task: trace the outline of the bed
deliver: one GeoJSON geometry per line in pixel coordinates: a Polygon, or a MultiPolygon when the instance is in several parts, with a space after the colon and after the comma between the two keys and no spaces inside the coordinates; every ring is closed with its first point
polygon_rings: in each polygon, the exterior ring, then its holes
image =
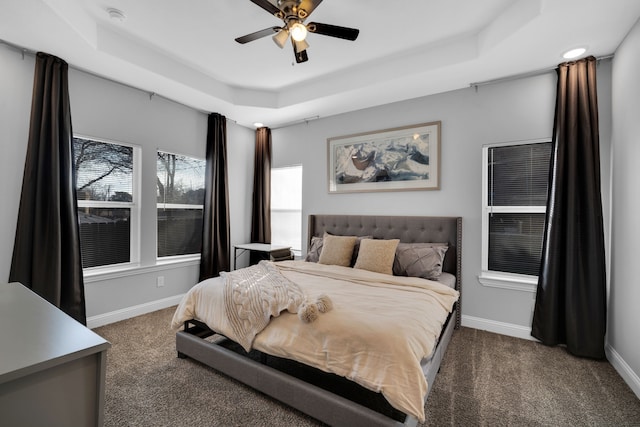
{"type": "MultiPolygon", "coordinates": [[[[304,307],[312,300],[320,301],[316,288],[311,288],[302,278],[324,288],[321,297],[329,298],[333,310],[322,311],[308,324],[298,321],[304,318],[291,307],[276,314],[264,329],[259,331],[248,341],[229,325],[234,323],[220,318],[221,309],[212,309],[208,298],[220,299],[222,287],[215,281],[199,284],[183,299],[174,316],[173,326],[184,325],[176,334],[176,348],[180,358],[190,358],[205,364],[329,425],[369,426],[414,425],[424,416],[424,405],[454,329],[460,326],[461,240],[461,217],[376,216],[358,215],[310,215],[308,222],[309,259],[313,261],[313,252],[323,238],[326,247],[345,236],[359,236],[360,255],[355,254],[353,260],[360,262],[373,246],[395,241],[397,250],[421,246],[447,246],[440,266],[442,274],[430,280],[383,274],[349,266],[335,266],[312,262],[286,261],[276,265],[278,271],[297,286],[306,299],[304,307]],[[412,336],[405,340],[400,334],[385,335],[388,339],[376,339],[376,345],[388,341],[387,347],[400,347],[406,340],[412,344],[403,354],[423,355],[417,359],[418,378],[413,373],[416,367],[383,368],[395,364],[396,355],[385,355],[385,349],[368,352],[354,346],[355,365],[364,366],[363,360],[378,359],[384,365],[372,365],[374,376],[379,377],[381,386],[352,368],[343,368],[331,359],[334,354],[341,360],[352,350],[326,351],[326,359],[319,362],[305,357],[306,348],[323,347],[337,330],[336,325],[350,324],[343,328],[351,337],[340,337],[341,342],[357,342],[371,330],[401,328],[393,324],[397,313],[392,313],[390,294],[397,295],[397,285],[414,293],[400,311],[419,319],[415,331],[426,331],[435,336],[432,343],[418,345],[412,336]],[[416,314],[417,310],[430,304],[434,307],[424,311],[446,311],[438,320],[416,314]],[[367,310],[373,315],[384,313],[389,322],[376,320],[356,326],[358,318],[369,321],[367,310]],[[354,294],[358,300],[353,302],[342,294],[354,294]],[[366,304],[360,313],[357,306],[361,301],[366,304]],[[279,348],[289,344],[297,350],[279,348]],[[362,288],[366,294],[357,294],[362,288]],[[210,311],[218,320],[212,320],[210,311]],[[420,400],[416,403],[416,392],[420,400]],[[375,328],[366,325],[377,324],[375,328]]],[[[255,270],[251,267],[234,273],[238,275],[255,270]]]]}

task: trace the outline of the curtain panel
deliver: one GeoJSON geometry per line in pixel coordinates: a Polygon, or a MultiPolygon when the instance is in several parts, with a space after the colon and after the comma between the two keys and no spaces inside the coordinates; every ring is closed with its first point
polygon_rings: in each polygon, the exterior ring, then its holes
{"type": "Polygon", "coordinates": [[[558,78],[548,201],[541,263],[532,328],[532,335],[546,345],[566,344],[568,352],[578,356],[600,359],[605,357],[604,342],[606,327],[606,284],[604,238],[601,193],[598,114],[596,77],[597,59],[590,57],[583,60],[560,64],[557,70],[558,78]]]}
{"type": "Polygon", "coordinates": [[[75,184],[75,174],[72,142],[73,138],[70,103],[68,89],[68,64],[60,58],[39,52],[36,56],[29,135],[12,261],[9,280],[22,283],[81,323],[86,325],[86,312],[75,184]]]}
{"type": "Polygon", "coordinates": [[[263,127],[256,130],[253,191],[251,242],[256,243],[270,243],[271,239],[270,215],[271,203],[271,163],[272,159],[271,148],[271,129],[263,127]]]}
{"type": "MultiPolygon", "coordinates": [[[[261,127],[256,130],[254,165],[254,174],[252,204],[251,243],[271,243],[271,163],[272,159],[271,148],[271,130],[266,127],[261,127]]],[[[265,255],[255,252],[250,252],[250,264],[257,264],[265,255]]]]}
{"type": "Polygon", "coordinates": [[[216,113],[211,113],[208,118],[208,126],[206,150],[205,189],[205,198],[203,212],[203,232],[199,281],[218,276],[220,271],[230,271],[230,236],[229,203],[227,169],[226,128],[226,117],[216,113]]]}

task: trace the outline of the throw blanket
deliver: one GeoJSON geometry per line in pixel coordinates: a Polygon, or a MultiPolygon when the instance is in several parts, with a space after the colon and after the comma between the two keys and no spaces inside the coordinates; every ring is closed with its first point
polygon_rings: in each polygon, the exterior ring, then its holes
{"type": "Polygon", "coordinates": [[[227,316],[234,332],[236,340],[248,353],[251,349],[255,336],[267,326],[272,316],[277,317],[284,309],[292,313],[297,313],[299,308],[305,301],[305,297],[300,287],[283,276],[273,264],[262,261],[257,265],[235,271],[220,273],[224,281],[224,303],[227,316]]]}

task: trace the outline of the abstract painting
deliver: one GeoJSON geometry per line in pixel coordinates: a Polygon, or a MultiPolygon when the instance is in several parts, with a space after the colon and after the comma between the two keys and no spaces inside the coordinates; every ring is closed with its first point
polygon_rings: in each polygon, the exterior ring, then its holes
{"type": "Polygon", "coordinates": [[[441,121],[345,136],[328,138],[328,157],[329,193],[377,191],[439,190],[440,131],[441,121]]]}

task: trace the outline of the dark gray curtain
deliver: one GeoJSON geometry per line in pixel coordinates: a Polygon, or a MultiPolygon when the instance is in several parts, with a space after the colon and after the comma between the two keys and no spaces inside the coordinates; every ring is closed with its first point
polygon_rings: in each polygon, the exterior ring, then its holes
{"type": "Polygon", "coordinates": [[[271,204],[271,193],[270,189],[271,181],[271,130],[265,126],[256,130],[254,165],[254,173],[253,190],[252,209],[251,242],[256,243],[270,243],[271,239],[271,218],[270,214],[271,204]]]}
{"type": "Polygon", "coordinates": [[[216,113],[211,113],[208,118],[208,125],[206,155],[205,198],[203,213],[203,232],[200,271],[200,281],[213,277],[218,276],[220,271],[230,271],[230,237],[229,204],[227,170],[226,129],[226,117],[216,113]]]}
{"type": "MultiPolygon", "coordinates": [[[[271,130],[266,127],[261,127],[256,130],[254,165],[254,173],[252,207],[251,240],[252,243],[271,243],[271,217],[270,213],[271,205],[271,161],[272,157],[271,152],[271,130]]],[[[254,252],[250,252],[250,263],[254,264],[263,259],[264,254],[254,252]]]]}
{"type": "Polygon", "coordinates": [[[598,114],[596,82],[596,58],[590,57],[583,60],[559,65],[557,71],[558,79],[548,202],[541,265],[531,334],[547,345],[566,344],[568,352],[578,356],[600,359],[605,357],[604,348],[604,338],[606,330],[606,286],[604,240],[601,195],[598,114]]]}
{"type": "Polygon", "coordinates": [[[22,283],[78,321],[86,325],[86,314],[75,184],[70,103],[68,89],[68,64],[59,58],[40,52],[36,57],[29,135],[12,261],[9,280],[22,283]]]}

